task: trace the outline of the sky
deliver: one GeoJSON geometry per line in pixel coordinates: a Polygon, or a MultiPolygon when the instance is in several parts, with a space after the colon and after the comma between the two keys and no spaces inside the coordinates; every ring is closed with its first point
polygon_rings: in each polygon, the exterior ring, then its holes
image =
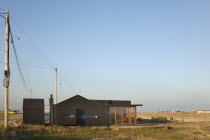
{"type": "MultiPolygon", "coordinates": [[[[23,73],[28,89],[33,89],[33,98],[44,98],[47,106],[49,96],[54,93],[54,85],[55,75],[54,68],[58,67],[58,102],[59,102],[78,94],[90,99],[123,100],[130,100],[134,103],[143,104],[143,107],[138,107],[138,111],[147,112],[164,111],[177,111],[175,110],[187,111],[201,109],[206,109],[210,110],[210,6],[210,0],[109,0],[64,0],[60,1],[52,0],[40,0],[32,1],[20,0],[16,1],[12,0],[0,0],[0,13],[8,9],[10,13],[10,22],[16,48],[23,73]]],[[[23,98],[29,98],[29,92],[23,86],[17,67],[12,45],[10,45],[11,49],[10,62],[11,71],[10,92],[10,109],[22,108],[23,98]]],[[[0,77],[3,81],[4,61],[4,40],[5,26],[4,19],[0,17],[0,77]]],[[[0,110],[3,106],[4,88],[0,84],[0,110]]]]}

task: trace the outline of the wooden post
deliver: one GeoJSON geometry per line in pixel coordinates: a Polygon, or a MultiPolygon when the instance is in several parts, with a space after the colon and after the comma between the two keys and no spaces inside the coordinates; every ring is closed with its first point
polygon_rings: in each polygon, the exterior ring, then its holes
{"type": "Polygon", "coordinates": [[[130,111],[130,107],[128,107],[128,124],[131,124],[131,120],[130,111]]]}
{"type": "Polygon", "coordinates": [[[123,107],[121,107],[121,124],[125,123],[124,122],[123,117],[124,110],[123,112],[123,107]]]}
{"type": "Polygon", "coordinates": [[[137,116],[136,107],[134,107],[134,124],[137,124],[137,116]]]}
{"type": "Polygon", "coordinates": [[[116,107],[114,107],[114,124],[117,124],[117,118],[116,111],[116,107]]]}

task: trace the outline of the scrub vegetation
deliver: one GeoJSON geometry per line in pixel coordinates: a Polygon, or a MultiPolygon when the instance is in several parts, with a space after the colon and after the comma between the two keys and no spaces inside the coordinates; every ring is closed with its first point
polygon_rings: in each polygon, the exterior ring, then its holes
{"type": "MultiPolygon", "coordinates": [[[[0,130],[0,135],[9,139],[13,139],[15,136],[15,139],[79,139],[77,140],[83,139],[92,140],[115,139],[130,140],[128,139],[137,140],[165,140],[163,139],[170,140],[178,140],[182,139],[187,140],[210,139],[210,124],[208,120],[204,121],[202,118],[209,115],[205,114],[189,114],[190,118],[195,115],[196,121],[188,122],[183,122],[176,119],[176,115],[179,116],[179,113],[175,113],[174,120],[170,121],[166,121],[171,114],[165,116],[161,116],[157,117],[154,113],[141,113],[140,116],[143,118],[139,119],[141,125],[150,126],[150,125],[167,126],[171,126],[166,128],[167,127],[152,128],[154,127],[146,128],[125,128],[109,127],[111,128],[105,127],[94,127],[60,126],[56,126],[23,125],[21,121],[11,122],[10,127],[6,132],[1,125],[0,130]],[[145,120],[151,120],[147,123],[143,122],[145,116],[147,116],[145,120]],[[159,118],[165,122],[163,123],[159,123],[159,118]],[[149,116],[151,114],[154,116],[149,116]]],[[[186,116],[187,118],[187,113],[186,116]]]]}
{"type": "Polygon", "coordinates": [[[108,139],[131,139],[135,140],[142,139],[169,139],[174,140],[187,139],[191,140],[192,139],[209,139],[208,134],[209,134],[210,126],[206,127],[207,126],[201,128],[200,130],[201,126],[200,124],[193,124],[185,123],[187,124],[182,124],[176,123],[178,124],[170,124],[174,127],[172,129],[158,128],[146,128],[124,129],[113,129],[102,127],[75,127],[53,126],[22,126],[10,128],[8,131],[4,132],[2,127],[1,130],[1,135],[6,136],[14,137],[22,139],[23,138],[27,139],[27,138],[31,139],[32,137],[35,138],[52,138],[73,139],[103,139],[101,138],[108,139]]]}
{"type": "Polygon", "coordinates": [[[4,117],[4,113],[2,112],[0,112],[0,119],[4,117]]]}

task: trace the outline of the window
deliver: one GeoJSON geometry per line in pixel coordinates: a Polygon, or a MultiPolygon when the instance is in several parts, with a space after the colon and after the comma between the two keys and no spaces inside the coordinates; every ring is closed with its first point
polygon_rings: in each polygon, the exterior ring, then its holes
{"type": "Polygon", "coordinates": [[[98,115],[82,115],[83,120],[84,119],[87,119],[92,118],[90,119],[94,118],[98,118],[98,115]]]}
{"type": "Polygon", "coordinates": [[[67,117],[70,118],[74,118],[76,116],[74,114],[70,114],[70,116],[68,113],[67,117]]]}

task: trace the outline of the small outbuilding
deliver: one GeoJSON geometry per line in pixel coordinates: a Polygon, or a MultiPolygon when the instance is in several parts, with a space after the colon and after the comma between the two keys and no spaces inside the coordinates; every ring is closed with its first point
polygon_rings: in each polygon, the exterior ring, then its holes
{"type": "Polygon", "coordinates": [[[23,123],[26,124],[34,124],[41,125],[45,124],[44,117],[44,99],[33,99],[27,98],[23,100],[23,123]]]}

